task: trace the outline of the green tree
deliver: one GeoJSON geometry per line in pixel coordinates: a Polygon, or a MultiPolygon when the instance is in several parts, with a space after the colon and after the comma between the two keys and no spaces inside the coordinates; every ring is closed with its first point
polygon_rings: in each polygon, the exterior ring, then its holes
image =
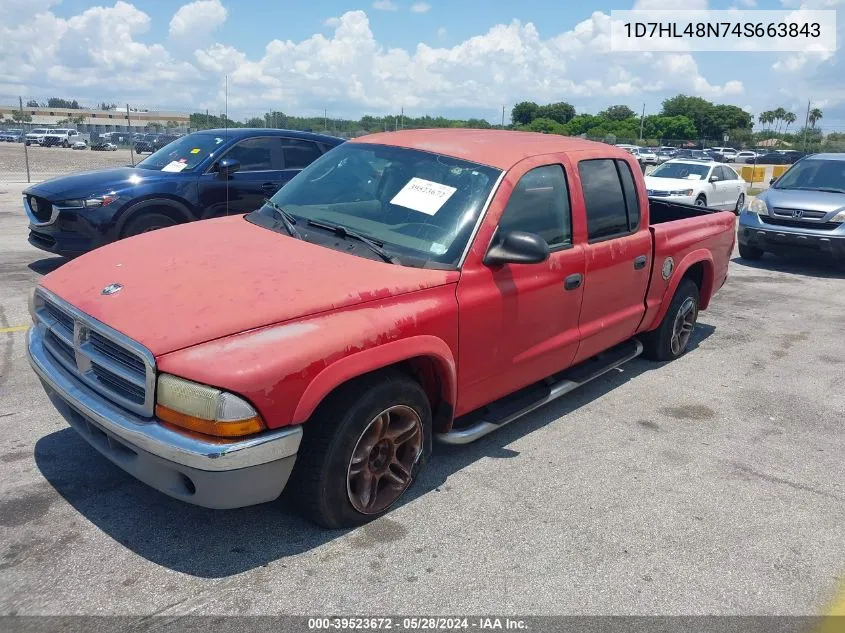
{"type": "Polygon", "coordinates": [[[786,112],[784,119],[786,123],[785,133],[786,132],[788,132],[789,125],[795,122],[796,120],[796,116],[794,113],[790,112],[786,112]]]}
{"type": "Polygon", "coordinates": [[[543,118],[550,119],[560,124],[564,124],[571,120],[575,115],[575,109],[571,104],[564,102],[559,102],[537,107],[535,118],[543,118]]]}
{"type": "Polygon", "coordinates": [[[638,116],[631,108],[626,105],[612,105],[603,111],[599,112],[598,116],[607,119],[615,121],[620,121],[638,116]]]}
{"type": "Polygon", "coordinates": [[[552,119],[546,118],[536,118],[526,126],[528,131],[556,134],[563,134],[565,129],[563,125],[552,119]]]}
{"type": "Polygon", "coordinates": [[[32,99],[27,101],[26,104],[27,107],[34,108],[40,107],[38,102],[36,100],[32,99]]]}
{"type": "Polygon", "coordinates": [[[821,109],[817,108],[813,108],[809,114],[809,122],[812,128],[815,128],[816,122],[823,118],[823,113],[821,109]]]}
{"type": "Polygon", "coordinates": [[[692,121],[700,135],[707,136],[712,136],[713,126],[712,116],[713,112],[713,104],[700,97],[694,97],[681,94],[663,101],[662,106],[661,115],[666,116],[686,116],[692,121]]]}
{"type": "Polygon", "coordinates": [[[513,108],[511,117],[514,125],[527,125],[536,118],[539,107],[536,103],[532,102],[524,101],[516,104],[513,108]]]}
{"type": "Polygon", "coordinates": [[[12,114],[12,119],[18,123],[22,123],[31,122],[32,116],[28,113],[22,112],[19,110],[15,110],[12,114]]]}
{"type": "Polygon", "coordinates": [[[80,109],[79,103],[75,100],[71,101],[61,98],[52,97],[48,98],[47,107],[63,109],[80,109]]]}
{"type": "Polygon", "coordinates": [[[729,105],[714,105],[712,109],[711,118],[711,128],[705,135],[706,137],[719,139],[731,129],[751,129],[753,122],[752,116],[737,106],[729,105]]]}
{"type": "Polygon", "coordinates": [[[253,117],[245,120],[245,126],[249,128],[262,128],[266,126],[265,119],[258,117],[253,117]]]}

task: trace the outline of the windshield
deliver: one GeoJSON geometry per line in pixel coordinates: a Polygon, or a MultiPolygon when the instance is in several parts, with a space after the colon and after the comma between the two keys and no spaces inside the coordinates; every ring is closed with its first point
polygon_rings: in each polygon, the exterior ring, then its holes
{"type": "Polygon", "coordinates": [[[811,159],[798,162],[773,184],[775,189],[782,189],[830,190],[845,193],[845,160],[827,160],[811,159]]]}
{"type": "Polygon", "coordinates": [[[177,139],[153,153],[137,165],[138,168],[172,172],[191,171],[199,165],[221,145],[225,140],[222,136],[205,133],[194,133],[177,139]]]}
{"type": "MultiPolygon", "coordinates": [[[[272,201],[298,219],[315,220],[349,228],[383,245],[385,251],[407,259],[453,266],[458,263],[484,204],[501,172],[493,168],[454,158],[411,149],[363,143],[345,143],[325,154],[305,169],[273,196],[272,201]]],[[[246,219],[265,226],[267,218],[274,218],[277,212],[267,205],[248,215],[246,219]]]]}
{"type": "Polygon", "coordinates": [[[649,177],[696,180],[703,180],[709,171],[710,167],[706,165],[679,162],[675,163],[671,162],[667,162],[662,165],[649,174],[649,177]]]}

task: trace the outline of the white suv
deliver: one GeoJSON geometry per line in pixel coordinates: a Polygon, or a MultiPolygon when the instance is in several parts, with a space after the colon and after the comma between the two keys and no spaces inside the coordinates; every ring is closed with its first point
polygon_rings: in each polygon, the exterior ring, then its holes
{"type": "Polygon", "coordinates": [[[31,129],[30,132],[25,135],[25,144],[28,145],[36,144],[41,145],[45,136],[50,130],[43,128],[37,128],[35,129],[31,129]]]}
{"type": "Polygon", "coordinates": [[[44,137],[41,144],[45,146],[60,146],[67,148],[71,146],[78,141],[83,140],[83,138],[78,131],[71,129],[52,129],[44,137]]]}

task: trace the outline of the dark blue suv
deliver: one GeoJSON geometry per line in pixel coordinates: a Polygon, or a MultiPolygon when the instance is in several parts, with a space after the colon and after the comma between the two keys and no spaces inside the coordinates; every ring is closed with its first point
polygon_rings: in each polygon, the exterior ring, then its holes
{"type": "Polygon", "coordinates": [[[125,237],[176,224],[226,215],[246,213],[261,207],[265,198],[270,197],[303,168],[327,151],[341,143],[343,139],[305,132],[271,129],[219,129],[192,133],[182,137],[155,152],[135,166],[77,173],[33,185],[23,192],[23,203],[30,222],[29,243],[43,250],[60,255],[74,256],[125,237]]]}

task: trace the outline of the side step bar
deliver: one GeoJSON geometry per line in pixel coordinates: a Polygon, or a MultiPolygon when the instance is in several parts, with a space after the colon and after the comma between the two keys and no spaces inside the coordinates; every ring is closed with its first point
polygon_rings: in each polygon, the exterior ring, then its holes
{"type": "Polygon", "coordinates": [[[446,433],[435,434],[436,439],[442,443],[456,445],[468,444],[568,393],[640,355],[644,348],[637,339],[632,339],[549,378],[489,405],[481,410],[480,415],[468,414],[474,418],[480,417],[480,420],[462,428],[454,429],[446,433]],[[514,412],[514,406],[517,402],[519,406],[514,412]]]}

